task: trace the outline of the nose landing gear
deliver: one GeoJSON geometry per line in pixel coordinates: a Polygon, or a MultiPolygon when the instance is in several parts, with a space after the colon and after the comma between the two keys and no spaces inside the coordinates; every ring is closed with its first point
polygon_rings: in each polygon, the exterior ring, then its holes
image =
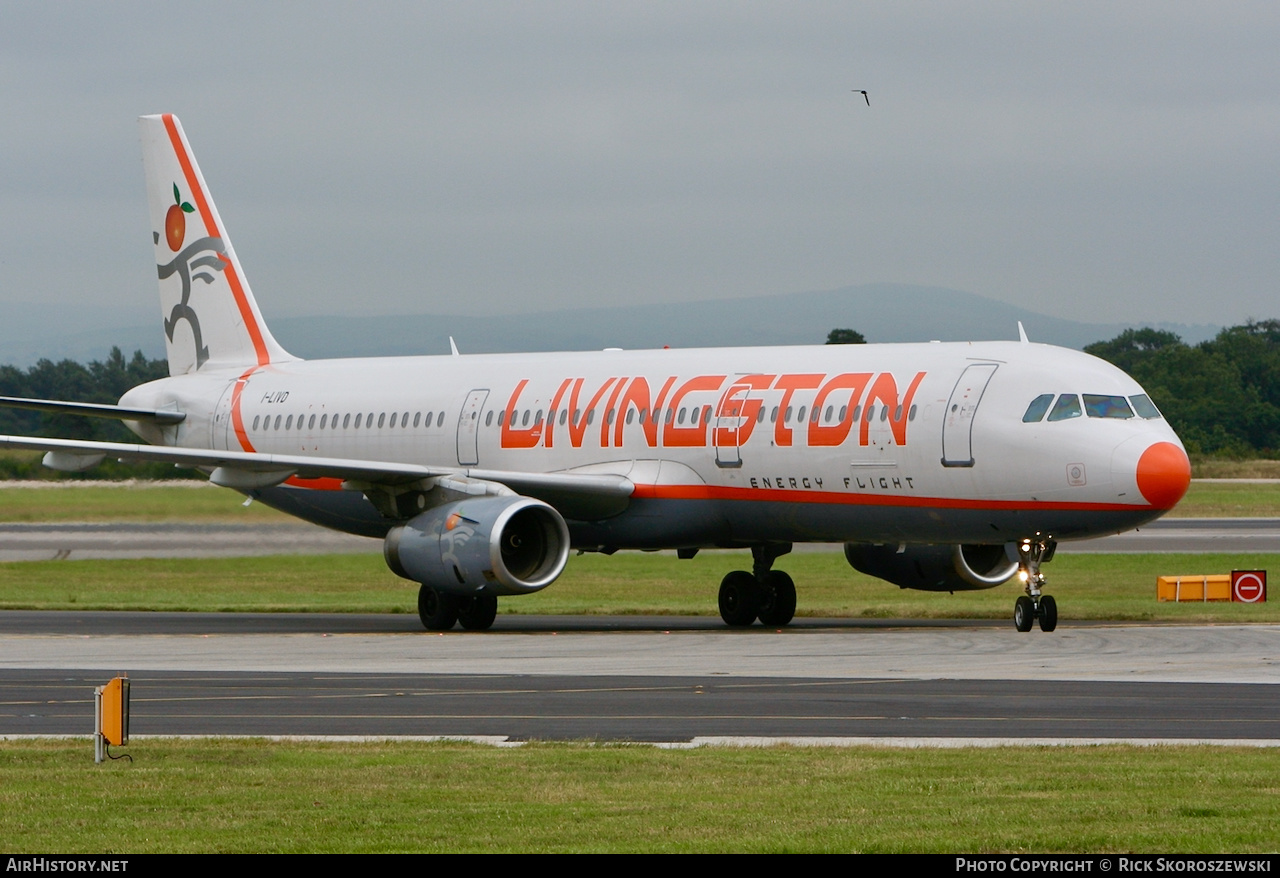
{"type": "Polygon", "coordinates": [[[1018,578],[1024,583],[1026,594],[1017,599],[1014,610],[1014,621],[1016,629],[1021,632],[1029,632],[1036,621],[1043,632],[1051,632],[1056,628],[1057,620],[1056,602],[1052,596],[1041,594],[1046,579],[1040,570],[1041,564],[1052,559],[1057,543],[1052,539],[1038,534],[1033,538],[1023,539],[1018,545],[1019,565],[1018,578]]]}

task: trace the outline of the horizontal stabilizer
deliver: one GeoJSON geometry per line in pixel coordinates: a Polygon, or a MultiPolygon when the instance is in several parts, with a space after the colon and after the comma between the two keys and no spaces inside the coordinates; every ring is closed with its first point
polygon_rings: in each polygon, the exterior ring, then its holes
{"type": "Polygon", "coordinates": [[[157,410],[130,408],[116,405],[8,397],[0,397],[0,407],[39,411],[52,413],[156,423],[162,426],[169,426],[183,422],[186,417],[185,413],[169,410],[157,410]]]}

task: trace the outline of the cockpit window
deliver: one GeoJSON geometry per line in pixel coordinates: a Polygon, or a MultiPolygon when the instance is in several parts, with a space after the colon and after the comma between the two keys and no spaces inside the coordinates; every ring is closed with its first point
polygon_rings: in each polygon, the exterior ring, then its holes
{"type": "Polygon", "coordinates": [[[1058,399],[1048,417],[1048,421],[1058,421],[1080,417],[1082,413],[1079,398],[1074,394],[1063,394],[1058,399]]]}
{"type": "Polygon", "coordinates": [[[1134,416],[1127,400],[1122,396],[1112,396],[1092,394],[1083,394],[1084,404],[1087,415],[1092,418],[1107,418],[1128,419],[1134,416]]]}
{"type": "Polygon", "coordinates": [[[1140,394],[1129,397],[1133,405],[1134,409],[1141,418],[1148,419],[1158,419],[1162,417],[1161,413],[1146,394],[1140,394]]]}
{"type": "Polygon", "coordinates": [[[1041,421],[1054,398],[1054,394],[1042,394],[1032,401],[1022,419],[1023,423],[1033,423],[1041,421]]]}

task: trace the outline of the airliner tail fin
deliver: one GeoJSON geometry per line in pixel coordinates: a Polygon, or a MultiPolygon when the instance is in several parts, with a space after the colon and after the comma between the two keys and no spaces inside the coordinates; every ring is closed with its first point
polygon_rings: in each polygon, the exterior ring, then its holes
{"type": "Polygon", "coordinates": [[[166,114],[140,117],[140,127],[170,375],[187,374],[204,368],[264,365],[293,359],[272,337],[264,321],[177,117],[166,114]]]}

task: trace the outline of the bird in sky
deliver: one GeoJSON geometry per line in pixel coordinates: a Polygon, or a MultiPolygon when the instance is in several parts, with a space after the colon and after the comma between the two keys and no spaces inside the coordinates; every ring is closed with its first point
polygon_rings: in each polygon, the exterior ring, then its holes
{"type": "Polygon", "coordinates": [[[866,90],[858,90],[854,89],[856,90],[851,90],[855,93],[861,93],[864,97],[868,106],[870,106],[869,98],[868,94],[866,90]]]}

